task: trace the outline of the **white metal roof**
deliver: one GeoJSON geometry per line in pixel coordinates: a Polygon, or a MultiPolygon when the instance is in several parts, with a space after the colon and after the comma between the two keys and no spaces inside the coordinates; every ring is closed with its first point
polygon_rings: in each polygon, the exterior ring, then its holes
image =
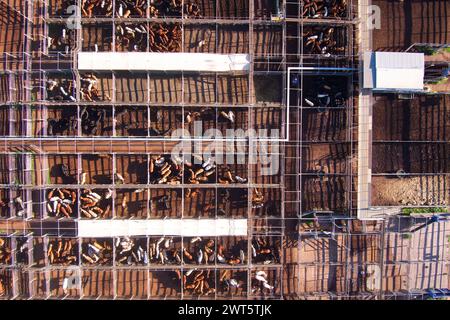
{"type": "Polygon", "coordinates": [[[375,52],[376,68],[401,69],[424,69],[424,53],[396,52],[375,52]]]}
{"type": "Polygon", "coordinates": [[[118,70],[143,71],[147,70],[156,71],[186,71],[219,72],[248,71],[250,64],[250,58],[248,54],[228,54],[190,53],[165,53],[143,52],[80,52],[78,55],[78,70],[118,70]]]}
{"type": "Polygon", "coordinates": [[[423,83],[424,77],[424,53],[391,52],[369,52],[364,54],[364,88],[380,89],[415,90],[422,90],[424,85],[423,83]]]}
{"type": "Polygon", "coordinates": [[[80,220],[78,223],[78,237],[109,237],[132,236],[226,236],[247,236],[247,219],[156,219],[154,220],[80,220]]]}

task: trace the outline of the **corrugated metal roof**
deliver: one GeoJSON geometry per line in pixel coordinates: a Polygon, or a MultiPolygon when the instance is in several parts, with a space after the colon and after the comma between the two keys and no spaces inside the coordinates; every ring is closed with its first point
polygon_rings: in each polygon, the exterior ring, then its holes
{"type": "Polygon", "coordinates": [[[395,52],[375,52],[375,64],[376,68],[393,69],[424,69],[424,53],[417,53],[395,52]]]}
{"type": "Polygon", "coordinates": [[[198,53],[166,53],[144,52],[80,52],[78,55],[78,70],[137,70],[141,71],[145,70],[168,71],[192,71],[197,72],[201,71],[220,72],[248,71],[250,67],[250,58],[248,54],[220,54],[198,53]]]}
{"type": "Polygon", "coordinates": [[[364,74],[363,79],[365,88],[398,90],[422,90],[424,78],[424,53],[391,52],[364,53],[364,74]]]}
{"type": "Polygon", "coordinates": [[[382,68],[376,68],[376,79],[375,84],[377,88],[386,89],[384,88],[397,89],[416,89],[418,90],[423,89],[423,70],[406,68],[402,69],[382,68]]]}
{"type": "Polygon", "coordinates": [[[78,237],[111,237],[134,236],[185,236],[189,237],[200,236],[247,236],[247,219],[163,219],[141,220],[120,220],[80,220],[78,223],[78,237]]]}

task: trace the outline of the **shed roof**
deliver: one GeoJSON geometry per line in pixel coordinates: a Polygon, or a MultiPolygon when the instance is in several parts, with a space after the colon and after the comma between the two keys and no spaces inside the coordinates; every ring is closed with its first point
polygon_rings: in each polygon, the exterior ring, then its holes
{"type": "Polygon", "coordinates": [[[422,90],[424,77],[424,53],[390,52],[369,52],[364,55],[364,87],[379,90],[422,90]]]}
{"type": "Polygon", "coordinates": [[[78,55],[78,70],[128,70],[133,71],[138,70],[143,71],[147,70],[152,71],[191,71],[196,72],[200,71],[211,72],[222,72],[249,71],[250,59],[248,54],[220,54],[198,53],[166,53],[144,52],[80,52],[78,55]]]}

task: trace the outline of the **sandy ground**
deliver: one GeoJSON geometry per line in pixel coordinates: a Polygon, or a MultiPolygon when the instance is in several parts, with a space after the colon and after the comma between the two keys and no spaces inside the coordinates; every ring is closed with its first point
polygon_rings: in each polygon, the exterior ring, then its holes
{"type": "Polygon", "coordinates": [[[389,177],[376,176],[372,177],[372,204],[375,206],[404,206],[408,205],[415,206],[440,206],[449,204],[449,177],[444,175],[433,175],[435,176],[405,177],[400,179],[395,176],[389,177]]]}
{"type": "Polygon", "coordinates": [[[348,157],[351,156],[348,144],[338,144],[304,144],[303,147],[303,162],[302,160],[303,167],[302,169],[304,173],[331,174],[345,174],[349,169],[348,157]]]}
{"type": "Polygon", "coordinates": [[[448,158],[449,151],[447,142],[450,138],[449,132],[449,99],[445,96],[416,97],[412,100],[400,100],[388,95],[375,96],[375,104],[373,108],[374,121],[373,130],[373,151],[372,168],[374,175],[372,181],[372,205],[448,205],[449,198],[448,179],[446,174],[450,172],[448,158]],[[397,178],[396,173],[400,170],[415,175],[401,179],[397,178]]]}

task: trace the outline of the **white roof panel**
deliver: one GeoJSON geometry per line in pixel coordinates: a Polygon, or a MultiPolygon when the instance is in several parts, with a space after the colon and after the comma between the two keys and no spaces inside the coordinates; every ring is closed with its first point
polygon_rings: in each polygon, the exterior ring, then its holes
{"type": "Polygon", "coordinates": [[[423,83],[424,77],[424,53],[390,52],[375,52],[364,54],[364,77],[363,75],[364,88],[402,90],[422,90],[424,85],[423,83]]]}
{"type": "Polygon", "coordinates": [[[375,63],[377,68],[392,69],[424,69],[424,53],[392,52],[375,52],[375,63]]]}
{"type": "Polygon", "coordinates": [[[376,88],[380,88],[405,89],[423,89],[423,71],[416,69],[400,69],[376,68],[376,88]]]}
{"type": "Polygon", "coordinates": [[[146,71],[144,70],[163,71],[190,71],[219,72],[248,71],[250,66],[250,58],[248,54],[228,54],[190,53],[175,53],[131,52],[80,52],[78,55],[78,70],[127,70],[131,71],[135,70],[146,71]]]}
{"type": "Polygon", "coordinates": [[[78,237],[110,237],[133,236],[228,236],[243,236],[247,235],[247,219],[156,219],[152,220],[80,220],[78,223],[78,237]]]}

